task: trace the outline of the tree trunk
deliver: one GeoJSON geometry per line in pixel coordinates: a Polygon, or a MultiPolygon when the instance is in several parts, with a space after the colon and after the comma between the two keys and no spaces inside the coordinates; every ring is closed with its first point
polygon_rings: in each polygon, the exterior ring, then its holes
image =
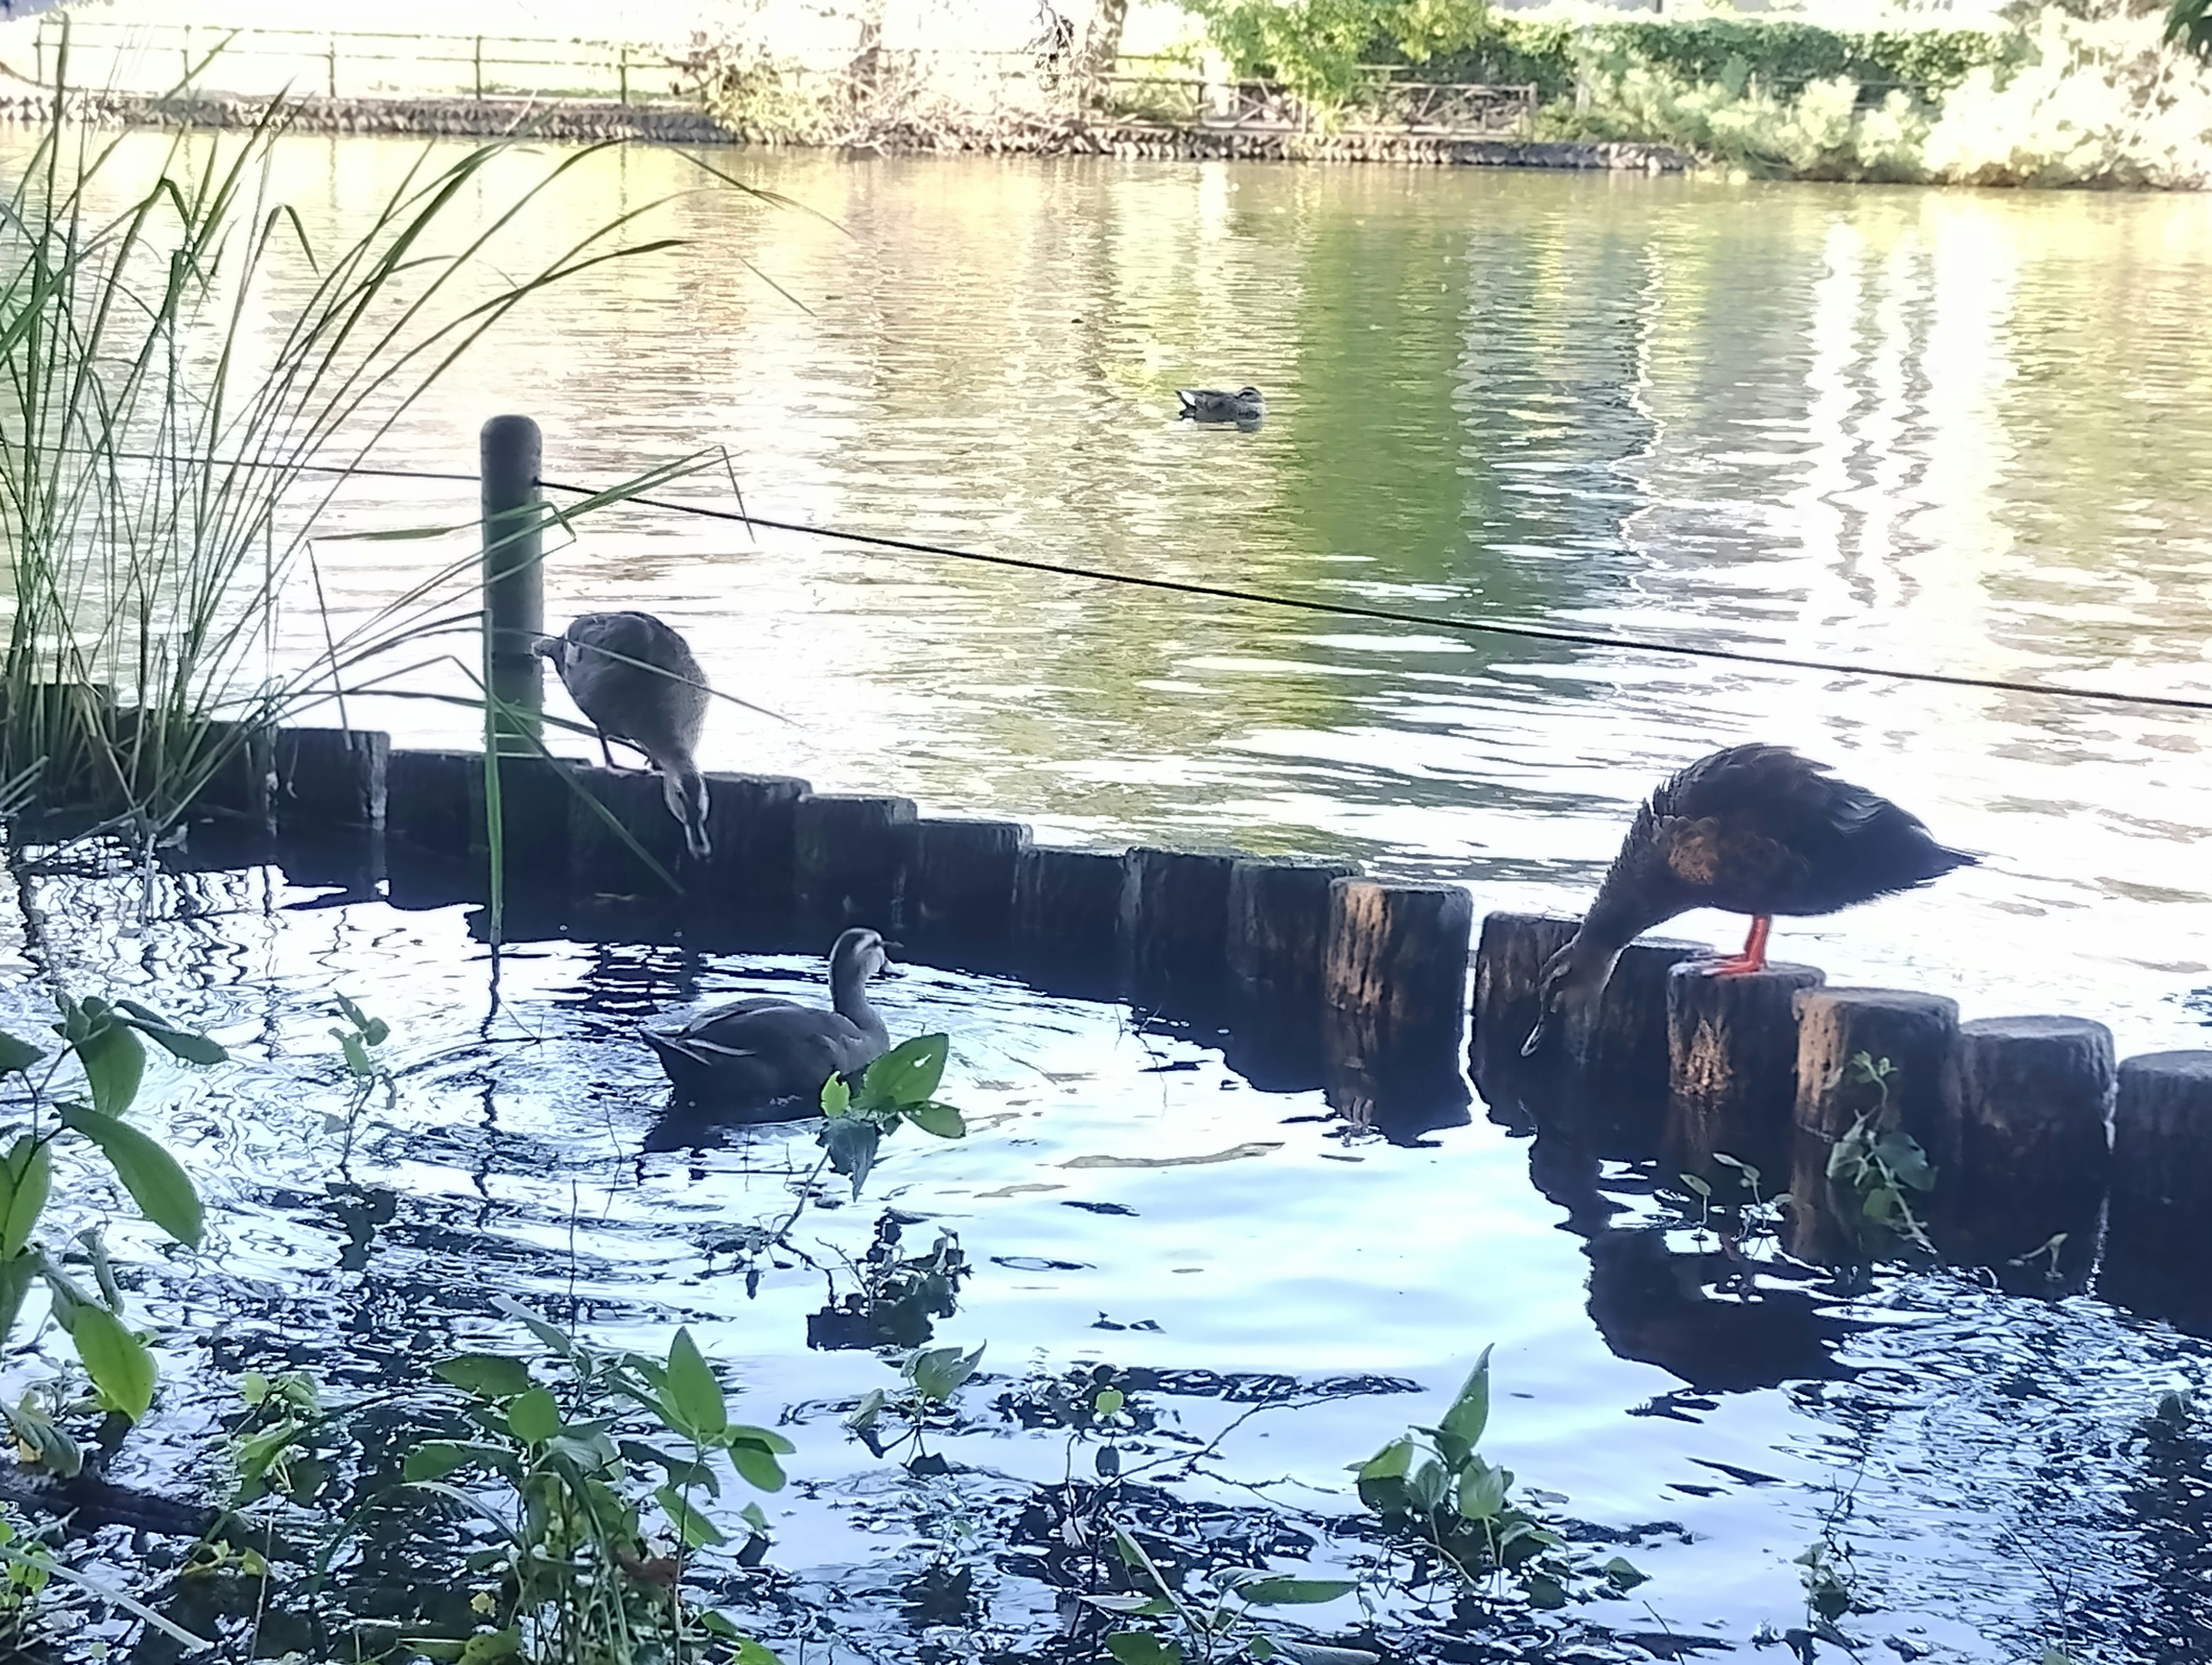
{"type": "Polygon", "coordinates": [[[1110,92],[1109,81],[1118,64],[1129,0],[1097,0],[1085,31],[1075,70],[1080,108],[1086,112],[1105,104],[1110,92]]]}

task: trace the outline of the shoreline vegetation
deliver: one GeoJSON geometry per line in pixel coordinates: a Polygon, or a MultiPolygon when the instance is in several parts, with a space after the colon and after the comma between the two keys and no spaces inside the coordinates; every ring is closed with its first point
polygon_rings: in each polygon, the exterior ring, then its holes
{"type": "MultiPolygon", "coordinates": [[[[702,37],[662,59],[653,98],[624,99],[380,92],[377,96],[288,98],[292,131],[489,137],[526,125],[539,137],[804,145],[881,154],[1103,155],[1132,158],[1334,161],[1675,172],[1694,167],[1733,177],[1980,185],[2204,189],[2212,185],[2212,74],[2197,55],[2212,39],[2187,0],[2166,12],[2151,0],[2020,0],[1984,27],[1832,27],[1772,15],[1632,15],[1581,3],[1506,13],[1481,0],[1187,0],[1200,43],[1144,58],[1121,57],[1117,39],[1032,43],[1032,53],[981,55],[964,70],[950,55],[872,47],[841,65],[801,64],[741,32],[702,37]]],[[[187,88],[161,94],[86,90],[73,94],[73,116],[101,125],[252,127],[271,100],[187,88]]],[[[0,119],[35,123],[51,117],[50,98],[0,99],[0,119]]]]}

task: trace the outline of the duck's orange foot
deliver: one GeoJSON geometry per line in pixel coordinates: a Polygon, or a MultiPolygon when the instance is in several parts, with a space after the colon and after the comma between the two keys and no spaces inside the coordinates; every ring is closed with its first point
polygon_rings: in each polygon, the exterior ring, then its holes
{"type": "Polygon", "coordinates": [[[1765,951],[1771,925],[1770,918],[1760,916],[1753,920],[1744,950],[1740,954],[1712,962],[1705,967],[1707,975],[1720,976],[1744,975],[1763,970],[1766,965],[1765,951]]]}

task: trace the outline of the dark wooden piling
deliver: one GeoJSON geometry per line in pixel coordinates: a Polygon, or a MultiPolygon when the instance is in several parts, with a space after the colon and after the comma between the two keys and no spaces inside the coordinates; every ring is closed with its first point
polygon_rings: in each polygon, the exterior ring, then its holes
{"type": "Polygon", "coordinates": [[[1139,846],[1125,856],[1118,928],[1121,960],[1131,995],[1140,1003],[1212,1009],[1225,989],[1230,883],[1239,854],[1228,851],[1182,851],[1139,846]]]}
{"type": "Polygon", "coordinates": [[[281,831],[303,832],[346,829],[382,829],[386,820],[391,750],[389,735],[380,732],[338,728],[289,727],[276,731],[274,752],[276,781],[276,817],[281,831]]]}
{"type": "Polygon", "coordinates": [[[673,902],[684,894],[684,841],[681,824],[666,807],[663,780],[655,773],[574,765],[568,769],[566,841],[568,884],[571,894],[580,899],[661,907],[673,902]]]}
{"type": "MultiPolygon", "coordinates": [[[[544,892],[564,889],[569,878],[568,829],[574,790],[567,777],[572,766],[564,761],[532,754],[498,758],[500,806],[497,834],[506,884],[544,892]]],[[[472,865],[482,866],[490,860],[489,775],[479,756],[469,778],[469,851],[472,865]]]]}
{"type": "Polygon", "coordinates": [[[1485,916],[1475,953],[1469,1055],[1471,1072],[1486,1099],[1495,1105],[1516,1098],[1518,1083],[1537,1060],[1523,1060],[1521,1050],[1539,1019],[1539,988],[1544,967],[1575,936],[1579,922],[1571,917],[1495,911],[1485,916]]]}
{"type": "Polygon", "coordinates": [[[1646,1132],[1656,1139],[1671,1087],[1670,994],[1674,970],[1711,957],[1711,945],[1683,939],[1645,937],[1627,945],[1598,1000],[1585,1011],[1568,1014],[1562,1035],[1565,1054],[1590,1083],[1621,1101],[1624,1114],[1644,1124],[1646,1132]]]}
{"type": "Polygon", "coordinates": [[[1054,985],[1089,994],[1112,991],[1124,865],[1122,854],[1034,846],[1021,852],[1017,860],[1011,926],[1014,952],[1024,969],[1048,977],[1054,985]]]}
{"type": "Polygon", "coordinates": [[[1663,1144],[1669,1152],[1705,1158],[1725,1153],[1773,1174],[1787,1162],[1791,1148],[1791,1112],[1796,1092],[1797,1039],[1794,1001],[1801,991],[1820,985],[1825,974],[1808,965],[1771,963],[1759,972],[1721,977],[1696,964],[1685,963],[1668,973],[1669,1096],[1663,1144]]]}
{"type": "Polygon", "coordinates": [[[386,829],[391,837],[422,852],[457,860],[465,858],[471,846],[471,779],[483,769],[481,754],[466,750],[406,749],[392,753],[387,768],[386,829]]]}
{"type": "Polygon", "coordinates": [[[1473,922],[1471,897],[1458,886],[1431,886],[1347,877],[1334,882],[1322,973],[1325,1062],[1329,1101],[1340,1112],[1399,1139],[1465,1119],[1469,1094],[1459,1068],[1473,922]]]}
{"type": "Polygon", "coordinates": [[[1021,823],[1006,821],[927,817],[918,820],[910,829],[898,927],[902,939],[912,945],[930,945],[992,959],[1004,953],[1009,939],[1017,869],[1022,853],[1031,846],[1031,830],[1021,823]]]}
{"type": "Polygon", "coordinates": [[[848,794],[808,794],[793,805],[793,898],[799,927],[833,933],[856,925],[890,932],[898,915],[901,882],[910,831],[917,818],[911,799],[848,794]]]}
{"type": "Polygon", "coordinates": [[[708,828],[712,849],[705,874],[693,887],[694,896],[707,912],[721,919],[779,924],[790,915],[795,865],[797,805],[811,794],[809,783],[796,777],[712,771],[706,775],[709,804],[708,828]]]}
{"type": "Polygon", "coordinates": [[[270,823],[274,811],[275,747],[272,729],[259,722],[217,720],[205,723],[194,737],[192,755],[194,769],[203,771],[203,781],[191,803],[195,811],[230,817],[259,824],[270,823]]]}
{"type": "Polygon", "coordinates": [[[2111,1163],[2111,1115],[2118,1074],[2112,1036],[2102,1024],[2069,1017],[2033,1016],[1980,1019],[1960,1025],[1945,1069],[1936,1238],[1948,1259],[1994,1268],[2008,1287],[2080,1287],[2094,1262],[2099,1221],[2111,1163]]]}
{"type": "MultiPolygon", "coordinates": [[[[1790,1240],[1793,1253],[1814,1262],[1849,1261],[1891,1246],[1869,1231],[1860,1193],[1828,1177],[1833,1149],[1865,1117],[1871,1133],[1893,1128],[1912,1139],[1933,1165],[1944,1146],[1943,1081],[1958,1029],[1958,1005],[1946,997],[1907,991],[1846,987],[1809,988],[1796,996],[1797,1046],[1790,1240]],[[1878,1082],[1867,1074],[1887,1064],[1887,1071],[1878,1082]]],[[[1920,1220],[1930,1218],[1935,1193],[1906,1188],[1900,1193],[1920,1220]]]]}
{"type": "Polygon", "coordinates": [[[526,416],[509,415],[490,418],[479,432],[483,568],[487,659],[492,693],[510,709],[498,720],[500,750],[522,755],[533,750],[526,738],[539,734],[544,664],[532,651],[532,642],[544,633],[543,568],[542,436],[537,422],[526,416]]]}
{"type": "Polygon", "coordinates": [[[1322,859],[1243,859],[1231,871],[1224,946],[1230,1033],[1224,1055],[1231,1067],[1263,1091],[1308,1091],[1323,1085],[1322,974],[1334,881],[1358,874],[1356,864],[1322,859]]]}
{"type": "Polygon", "coordinates": [[[2201,1334],[2212,1323],[2212,1280],[2206,1278],[2203,1260],[2206,1220],[2212,1218],[2212,1050],[2163,1052],[2127,1059],[2118,1065],[2113,1114],[2107,1224],[2099,1289],[2105,1297],[2148,1316],[2166,1318],[2201,1334]]]}

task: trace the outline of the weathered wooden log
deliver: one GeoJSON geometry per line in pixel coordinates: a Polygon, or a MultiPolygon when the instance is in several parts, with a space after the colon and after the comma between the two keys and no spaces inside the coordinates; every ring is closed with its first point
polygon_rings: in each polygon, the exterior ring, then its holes
{"type": "Polygon", "coordinates": [[[264,725],[251,722],[211,721],[203,726],[193,739],[193,768],[204,771],[202,784],[191,800],[194,811],[234,817],[259,823],[269,823],[273,814],[275,764],[273,732],[264,725]]]}
{"type": "Polygon", "coordinates": [[[809,783],[796,777],[712,771],[706,775],[709,804],[708,828],[711,847],[706,873],[695,888],[697,898],[709,912],[727,917],[769,921],[782,921],[791,911],[795,862],[797,805],[811,794],[809,783]]]}
{"type": "Polygon", "coordinates": [[[1627,945],[1598,1000],[1585,1010],[1567,1013],[1561,1036],[1565,1055],[1592,1084],[1623,1102],[1623,1115],[1642,1123],[1656,1140],[1671,1085],[1670,982],[1676,969],[1711,957],[1711,945],[1683,939],[1642,937],[1627,945]]]}
{"type": "Polygon", "coordinates": [[[482,773],[481,754],[458,750],[405,749],[392,752],[387,765],[386,829],[389,836],[421,852],[459,860],[465,857],[471,845],[472,776],[482,773]]]}
{"type": "Polygon", "coordinates": [[[1472,1073],[1487,1101],[1496,1104],[1518,1098],[1517,1084],[1535,1060],[1523,1060],[1521,1049],[1536,1026],[1540,1014],[1539,991],[1543,968],[1575,936],[1579,921],[1570,917],[1495,911],[1485,916],[1475,954],[1469,1059],[1472,1073]]]}
{"type": "Polygon", "coordinates": [[[1024,824],[1006,821],[926,817],[916,822],[910,830],[899,926],[902,937],[913,945],[933,944],[991,957],[1005,950],[1009,936],[1017,870],[1021,853],[1030,847],[1031,833],[1024,824]]]}
{"type": "Polygon", "coordinates": [[[1726,1154],[1776,1173],[1789,1158],[1790,1117],[1796,1091],[1797,1032],[1793,1001],[1800,991],[1820,985],[1825,974],[1808,965],[1771,963],[1762,971],[1723,977],[1698,964],[1679,964],[1668,975],[1669,1100],[1663,1145],[1677,1153],[1726,1154]]]}
{"type": "Polygon", "coordinates": [[[469,848],[472,863],[488,865],[492,854],[492,839],[495,836],[507,884],[546,890],[565,889],[568,879],[568,821],[574,790],[568,778],[572,764],[540,755],[503,757],[498,760],[498,813],[495,830],[489,811],[490,777],[480,757],[469,778],[469,848]]]}
{"type": "Polygon", "coordinates": [[[2212,1216],[2212,1050],[2188,1050],[2141,1055],[2119,1063],[2114,1105],[2106,1234],[2098,1288],[2106,1298],[2201,1332],[2212,1319],[2212,1280],[2206,1278],[2203,1262],[2204,1222],[2212,1216]]]}
{"type": "MultiPolygon", "coordinates": [[[[1869,1136],[1899,1133],[1917,1145],[1931,1166],[1943,1145],[1943,1079],[1958,1028],[1957,1003],[1945,997],[1907,991],[1847,987],[1808,988],[1796,996],[1797,1048],[1790,1237],[1793,1253],[1815,1262],[1850,1261],[1896,1247],[1899,1234],[1867,1214],[1864,1194],[1844,1180],[1830,1180],[1832,1153],[1861,1124],[1869,1136]]],[[[1923,1224],[1930,1218],[1934,1193],[1907,1184],[1897,1188],[1901,1199],[1923,1224]]]]}
{"type": "Polygon", "coordinates": [[[1347,878],[1334,881],[1322,977],[1325,1064],[1329,1103],[1341,1113],[1400,1140],[1465,1119],[1469,1094],[1460,1069],[1473,919],[1471,897],[1464,889],[1347,878]]]}
{"type": "Polygon", "coordinates": [[[1057,974],[1081,969],[1085,988],[1109,988],[1113,981],[1124,862],[1121,854],[1032,846],[1018,857],[1011,927],[1015,951],[1024,966],[1057,974]]]}
{"type": "Polygon", "coordinates": [[[890,932],[898,915],[900,888],[908,836],[917,818],[914,801],[906,798],[810,793],[793,805],[793,896],[798,916],[805,927],[836,930],[858,925],[890,932]]]}
{"type": "Polygon", "coordinates": [[[390,738],[383,732],[337,728],[286,727],[275,736],[276,813],[280,830],[296,832],[384,828],[387,813],[390,738]]]}
{"type": "Polygon", "coordinates": [[[567,811],[568,884],[573,896],[641,900],[650,905],[665,904],[684,894],[685,850],[682,825],[667,809],[662,778],[655,773],[576,765],[570,768],[567,811]]]}
{"type": "Polygon", "coordinates": [[[1139,846],[1125,854],[1118,928],[1122,963],[1131,993],[1141,1001],[1206,1000],[1219,994],[1225,982],[1230,884],[1238,854],[1226,851],[1180,851],[1139,846]]]}
{"type": "Polygon", "coordinates": [[[2112,1036],[2103,1024],[2075,1018],[2031,1016],[1980,1019],[1960,1025],[1945,1067],[1936,1237],[1948,1259],[1993,1268],[2009,1287],[2079,1286],[2093,1265],[2111,1158],[2111,1115],[2118,1074],[2112,1036]],[[2030,1274],[2027,1283],[2008,1275],[2016,1268],[2030,1274]]]}
{"type": "Polygon", "coordinates": [[[1322,973],[1331,915],[1333,886],[1337,879],[1358,876],[1358,864],[1325,860],[1243,858],[1232,864],[1226,901],[1224,959],[1234,993],[1255,1011],[1276,1012],[1310,1033],[1322,1001],[1322,973]]]}

